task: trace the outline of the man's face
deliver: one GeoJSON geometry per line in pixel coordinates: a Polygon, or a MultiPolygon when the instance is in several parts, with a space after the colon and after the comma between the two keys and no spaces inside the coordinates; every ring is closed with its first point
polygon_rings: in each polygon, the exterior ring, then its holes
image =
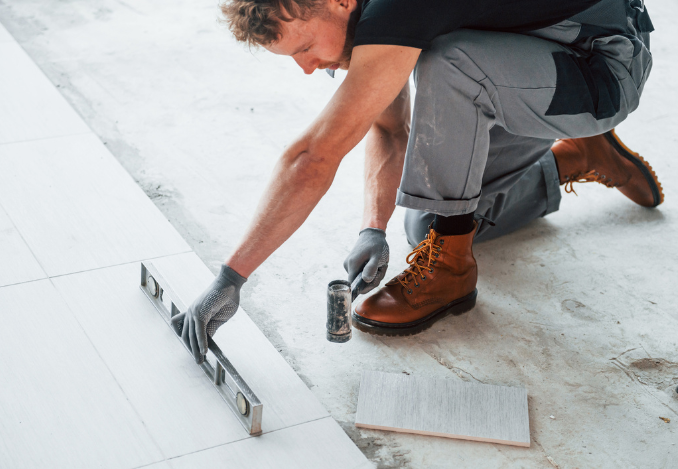
{"type": "Polygon", "coordinates": [[[348,32],[351,14],[357,7],[356,0],[328,0],[325,11],[312,17],[305,21],[298,19],[288,22],[281,22],[282,36],[280,40],[264,47],[269,51],[279,55],[291,56],[306,74],[311,74],[317,69],[348,69],[350,61],[352,45],[352,31],[348,32]]]}

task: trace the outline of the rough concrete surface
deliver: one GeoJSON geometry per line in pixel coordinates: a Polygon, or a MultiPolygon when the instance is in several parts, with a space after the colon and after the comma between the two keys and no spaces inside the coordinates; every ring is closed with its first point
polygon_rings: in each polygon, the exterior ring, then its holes
{"type": "MultiPolygon", "coordinates": [[[[243,290],[242,305],[363,452],[380,468],[523,467],[597,468],[602,467],[678,468],[678,313],[675,306],[678,214],[673,176],[678,176],[674,150],[678,144],[678,96],[673,79],[678,71],[675,24],[678,19],[678,4],[673,0],[647,2],[656,30],[651,40],[655,64],[638,111],[617,130],[623,139],[652,163],[665,187],[666,203],[650,211],[633,205],[616,191],[592,184],[577,186],[579,196],[565,195],[560,211],[512,235],[474,247],[480,270],[478,306],[467,315],[447,318],[428,331],[410,338],[377,338],[357,332],[345,346],[325,341],[325,289],[328,281],[345,276],[341,264],[356,238],[361,218],[363,145],[359,145],[343,162],[332,188],[304,226],[250,278],[243,290]],[[494,384],[523,386],[528,388],[532,445],[530,449],[357,429],[353,425],[361,369],[411,373],[494,384]]],[[[291,59],[249,50],[235,43],[217,22],[217,1],[157,0],[0,0],[0,20],[101,138],[195,250],[214,271],[240,238],[280,152],[320,111],[340,82],[321,72],[306,77],[291,59]]],[[[400,271],[409,250],[402,227],[403,212],[399,208],[387,229],[392,259],[389,277],[400,271]]]]}

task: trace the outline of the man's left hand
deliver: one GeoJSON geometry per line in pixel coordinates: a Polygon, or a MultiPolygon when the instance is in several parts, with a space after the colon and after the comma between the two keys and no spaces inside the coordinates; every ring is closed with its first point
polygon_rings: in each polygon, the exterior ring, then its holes
{"type": "Polygon", "coordinates": [[[385,231],[375,228],[365,228],[360,232],[359,237],[353,249],[344,262],[344,267],[349,276],[348,280],[352,283],[357,276],[362,273],[362,279],[366,285],[360,289],[359,294],[363,294],[372,290],[378,286],[385,276],[389,260],[389,246],[385,239],[386,235],[385,231]]]}

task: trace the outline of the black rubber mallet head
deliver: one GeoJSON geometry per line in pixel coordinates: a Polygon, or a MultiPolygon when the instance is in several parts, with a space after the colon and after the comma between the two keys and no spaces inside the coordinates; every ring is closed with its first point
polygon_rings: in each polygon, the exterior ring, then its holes
{"type": "Polygon", "coordinates": [[[362,280],[362,276],[360,273],[352,284],[345,280],[334,280],[328,284],[327,297],[327,340],[331,342],[340,343],[344,343],[350,340],[352,336],[351,323],[352,302],[356,299],[361,289],[367,284],[362,280]]]}

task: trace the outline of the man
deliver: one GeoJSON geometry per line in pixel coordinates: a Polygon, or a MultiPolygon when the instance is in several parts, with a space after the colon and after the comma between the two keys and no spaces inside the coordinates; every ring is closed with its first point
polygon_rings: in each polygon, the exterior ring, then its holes
{"type": "Polygon", "coordinates": [[[635,203],[652,208],[664,201],[661,187],[649,164],[622,144],[612,129],[636,108],[652,63],[648,45],[652,24],[641,0],[572,0],[564,3],[547,0],[420,0],[227,0],[221,8],[236,39],[293,58],[307,75],[318,69],[347,69],[347,76],[322,113],[283,154],[244,239],[226,261],[216,279],[178,321],[183,321],[183,338],[199,363],[207,351],[206,340],[237,311],[240,289],[247,277],[302,224],[330,186],[341,159],[367,134],[365,169],[365,201],[362,231],[344,265],[351,281],[361,276],[360,293],[374,289],[384,277],[390,255],[384,231],[396,204],[407,208],[406,229],[410,243],[417,246],[407,259],[409,267],[355,309],[354,323],[360,330],[380,334],[403,335],[419,332],[446,315],[463,313],[475,306],[477,271],[471,243],[499,236],[558,209],[561,183],[572,193],[574,182],[597,182],[619,190],[635,203]],[[414,109],[410,110],[409,76],[413,71],[416,90],[414,109]]]}

